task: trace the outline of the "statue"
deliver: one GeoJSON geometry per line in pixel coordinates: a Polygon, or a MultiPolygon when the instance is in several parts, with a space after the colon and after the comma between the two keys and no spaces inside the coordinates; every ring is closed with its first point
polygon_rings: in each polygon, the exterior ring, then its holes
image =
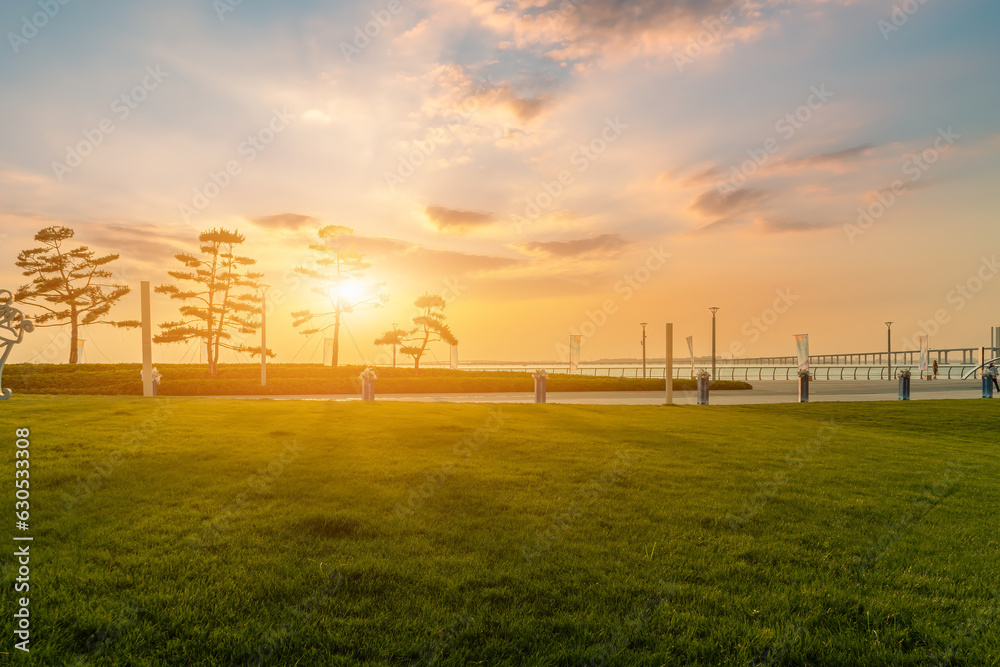
{"type": "Polygon", "coordinates": [[[0,290],[0,400],[6,400],[10,398],[12,390],[2,388],[2,374],[5,363],[14,345],[22,342],[24,333],[32,331],[34,327],[33,323],[24,317],[20,310],[12,307],[13,296],[9,290],[0,290]]]}

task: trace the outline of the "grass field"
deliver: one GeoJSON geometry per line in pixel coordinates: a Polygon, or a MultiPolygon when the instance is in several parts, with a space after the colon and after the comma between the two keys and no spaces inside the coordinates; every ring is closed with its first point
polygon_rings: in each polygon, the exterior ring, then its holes
{"type": "MultiPolygon", "coordinates": [[[[217,377],[209,376],[205,365],[181,364],[158,364],[157,368],[163,376],[158,395],[172,396],[361,394],[360,366],[327,367],[316,364],[269,364],[267,386],[260,386],[260,364],[221,364],[217,377]]],[[[4,385],[21,394],[83,395],[142,395],[141,364],[13,364],[4,370],[4,385]]],[[[534,392],[532,372],[484,371],[440,369],[384,368],[378,367],[376,393],[534,392]]],[[[551,374],[548,379],[548,391],[654,391],[664,389],[664,380],[560,374],[551,374]]],[[[753,389],[749,383],[738,381],[717,381],[711,383],[712,390],[753,389]]],[[[674,389],[696,389],[695,380],[674,379],[674,389]]]]}
{"type": "Polygon", "coordinates": [[[1000,583],[1000,465],[995,404],[984,401],[678,407],[359,403],[17,396],[0,406],[4,461],[0,475],[13,534],[15,428],[30,428],[30,593],[12,593],[18,566],[9,545],[3,552],[3,647],[15,664],[60,665],[871,665],[1000,665],[1000,635],[996,621],[1000,583]],[[13,611],[19,595],[30,595],[31,656],[13,650],[13,611]]]}

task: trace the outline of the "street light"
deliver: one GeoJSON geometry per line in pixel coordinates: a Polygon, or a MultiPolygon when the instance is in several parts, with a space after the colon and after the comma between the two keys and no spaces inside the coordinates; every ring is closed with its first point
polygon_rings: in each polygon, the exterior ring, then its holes
{"type": "Polygon", "coordinates": [[[721,308],[717,307],[710,307],[709,309],[712,313],[712,380],[716,381],[716,312],[721,308]]]}
{"type": "Polygon", "coordinates": [[[884,323],[887,325],[887,352],[888,374],[888,379],[893,381],[892,372],[891,342],[891,326],[893,322],[888,321],[884,323]]]}
{"type": "Polygon", "coordinates": [[[395,333],[397,330],[398,324],[393,322],[393,332],[394,336],[393,343],[393,368],[397,367],[396,366],[396,342],[395,333]]]}
{"type": "Polygon", "coordinates": [[[268,285],[261,285],[261,364],[261,386],[266,386],[266,360],[267,356],[266,339],[266,293],[270,286],[268,285]]]}
{"type": "Polygon", "coordinates": [[[646,333],[645,329],[648,323],[644,322],[640,324],[642,328],[642,339],[641,343],[642,347],[642,354],[643,379],[647,378],[646,377],[646,333]]]}

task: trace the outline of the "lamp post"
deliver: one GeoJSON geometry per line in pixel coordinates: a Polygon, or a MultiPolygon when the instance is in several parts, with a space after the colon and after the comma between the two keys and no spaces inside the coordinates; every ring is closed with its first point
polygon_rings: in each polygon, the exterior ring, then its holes
{"type": "Polygon", "coordinates": [[[891,345],[891,326],[893,322],[889,321],[885,322],[887,326],[887,353],[888,375],[888,379],[892,382],[892,368],[891,345]]]}
{"type": "Polygon", "coordinates": [[[266,361],[267,357],[266,338],[266,295],[269,285],[261,285],[261,294],[262,298],[261,303],[261,386],[266,386],[266,361]]]}
{"type": "MultiPolygon", "coordinates": [[[[393,368],[396,368],[396,343],[394,338],[393,347],[393,368]]],[[[393,332],[395,333],[397,329],[397,323],[393,323],[393,332]]]]}
{"type": "Polygon", "coordinates": [[[710,307],[709,309],[712,313],[712,380],[716,381],[716,312],[721,308],[717,307],[710,307]]]}
{"type": "Polygon", "coordinates": [[[646,377],[646,327],[648,323],[644,322],[639,324],[642,328],[642,338],[641,342],[642,348],[642,357],[643,379],[647,378],[646,377]]]}

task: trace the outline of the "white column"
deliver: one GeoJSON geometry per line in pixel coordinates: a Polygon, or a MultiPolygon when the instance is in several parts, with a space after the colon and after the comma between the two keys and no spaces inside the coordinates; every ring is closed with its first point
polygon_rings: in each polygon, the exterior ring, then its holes
{"type": "Polygon", "coordinates": [[[152,345],[151,307],[150,296],[150,281],[141,281],[141,298],[142,342],[143,384],[143,397],[153,397],[152,345]]]}
{"type": "Polygon", "coordinates": [[[673,374],[673,323],[666,323],[666,365],[665,369],[666,381],[666,405],[673,405],[673,390],[672,386],[673,374]]]}

